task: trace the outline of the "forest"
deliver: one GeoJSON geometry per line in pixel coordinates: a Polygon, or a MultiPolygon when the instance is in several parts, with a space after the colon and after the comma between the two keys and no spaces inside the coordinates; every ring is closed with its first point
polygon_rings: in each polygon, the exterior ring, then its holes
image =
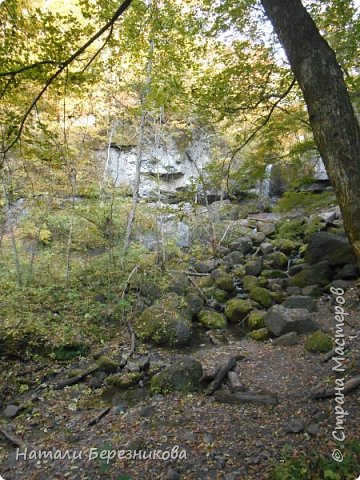
{"type": "Polygon", "coordinates": [[[0,0],[0,480],[356,480],[360,475],[360,0],[0,0]]]}

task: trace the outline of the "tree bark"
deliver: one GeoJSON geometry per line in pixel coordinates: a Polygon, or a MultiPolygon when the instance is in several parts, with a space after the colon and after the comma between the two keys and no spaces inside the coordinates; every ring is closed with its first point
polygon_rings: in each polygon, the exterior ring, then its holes
{"type": "Polygon", "coordinates": [[[334,189],[343,215],[345,229],[356,254],[360,259],[360,129],[344,80],[342,71],[334,52],[322,36],[310,15],[306,11],[300,0],[260,0],[284,49],[295,77],[303,93],[307,107],[314,138],[334,189]]]}

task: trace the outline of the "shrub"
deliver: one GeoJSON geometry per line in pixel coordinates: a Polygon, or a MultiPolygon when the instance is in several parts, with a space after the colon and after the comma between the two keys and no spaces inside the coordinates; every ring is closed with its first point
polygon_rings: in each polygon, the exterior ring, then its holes
{"type": "Polygon", "coordinates": [[[316,331],[308,337],[305,346],[306,350],[312,353],[325,353],[329,351],[333,348],[333,343],[331,337],[321,331],[316,331]]]}

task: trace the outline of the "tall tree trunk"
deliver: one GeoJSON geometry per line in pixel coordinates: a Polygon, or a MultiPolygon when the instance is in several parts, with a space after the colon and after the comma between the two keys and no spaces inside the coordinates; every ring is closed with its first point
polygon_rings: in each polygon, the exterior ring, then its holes
{"type": "Polygon", "coordinates": [[[137,205],[139,198],[139,192],[141,177],[141,168],[143,157],[144,143],[145,127],[145,123],[147,115],[146,106],[146,102],[149,91],[152,78],[152,60],[154,48],[154,43],[152,39],[149,40],[149,51],[146,69],[147,74],[144,87],[140,97],[141,110],[141,114],[138,138],[137,144],[136,165],[135,176],[133,188],[132,202],[127,224],[127,226],[124,243],[123,252],[124,256],[125,256],[129,247],[133,223],[135,219],[137,205]]]}
{"type": "Polygon", "coordinates": [[[315,140],[326,167],[331,182],[334,188],[343,216],[345,229],[357,255],[360,259],[360,128],[354,112],[344,80],[342,70],[338,63],[334,52],[321,35],[313,20],[299,0],[260,0],[285,51],[295,77],[304,95],[315,140]]]}

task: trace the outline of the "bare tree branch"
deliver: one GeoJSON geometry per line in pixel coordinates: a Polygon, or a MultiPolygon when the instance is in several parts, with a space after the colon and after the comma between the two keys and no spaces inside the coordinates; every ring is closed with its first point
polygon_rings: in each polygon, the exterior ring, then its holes
{"type": "Polygon", "coordinates": [[[19,74],[32,69],[36,68],[40,66],[47,65],[61,66],[63,62],[49,61],[51,60],[47,61],[41,61],[12,70],[8,71],[0,72],[0,77],[4,77],[8,76],[13,77],[19,74]]]}
{"type": "MultiPolygon", "coordinates": [[[[118,19],[125,11],[129,7],[133,0],[125,0],[119,7],[109,21],[71,56],[68,59],[61,63],[60,67],[50,76],[43,87],[33,100],[25,113],[23,117],[16,135],[9,145],[5,147],[1,152],[4,156],[17,142],[21,136],[25,124],[31,112],[48,88],[73,61],[75,60],[106,31],[113,26],[118,19]]],[[[0,168],[2,167],[3,161],[0,164],[0,168]]]]}

